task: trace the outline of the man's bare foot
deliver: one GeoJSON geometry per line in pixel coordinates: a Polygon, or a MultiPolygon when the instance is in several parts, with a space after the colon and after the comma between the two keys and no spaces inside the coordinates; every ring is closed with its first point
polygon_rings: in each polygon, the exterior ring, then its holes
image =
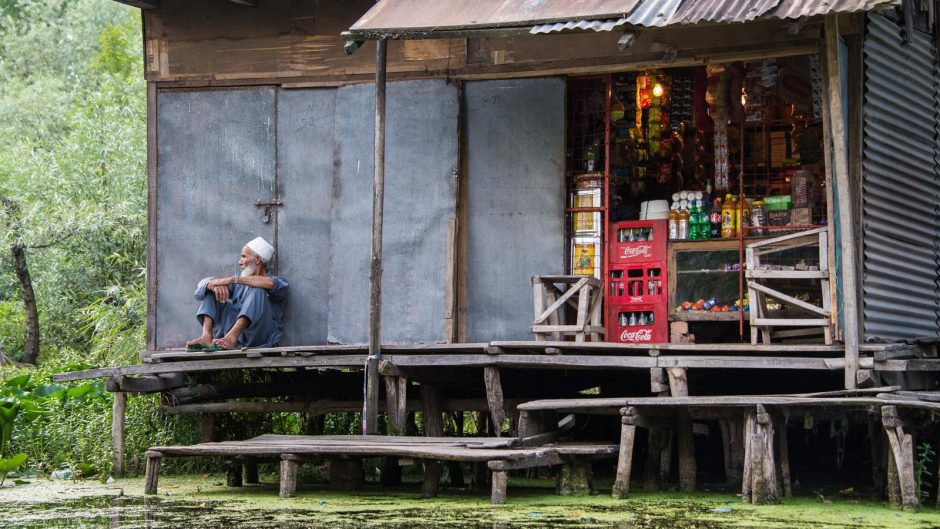
{"type": "Polygon", "coordinates": [[[192,347],[198,345],[200,345],[204,347],[208,347],[212,345],[212,339],[211,335],[202,335],[195,339],[186,342],[186,347],[192,347]]]}
{"type": "Polygon", "coordinates": [[[218,346],[224,349],[232,349],[236,348],[236,338],[226,335],[221,338],[216,339],[212,341],[213,344],[218,346]]]}

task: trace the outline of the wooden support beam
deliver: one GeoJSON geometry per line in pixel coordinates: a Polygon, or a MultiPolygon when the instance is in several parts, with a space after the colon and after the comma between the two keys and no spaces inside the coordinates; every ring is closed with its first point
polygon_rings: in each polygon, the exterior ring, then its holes
{"type": "Polygon", "coordinates": [[[215,441],[215,415],[211,413],[202,413],[200,419],[200,443],[207,443],[215,441]]]}
{"type": "Polygon", "coordinates": [[[113,475],[120,477],[124,475],[124,463],[125,419],[126,412],[127,394],[122,392],[114,393],[114,398],[112,408],[112,422],[111,426],[112,442],[112,471],[113,475]]]}
{"type": "Polygon", "coordinates": [[[779,465],[780,469],[780,480],[782,484],[782,492],[784,497],[792,497],[792,487],[790,470],[789,453],[787,425],[787,416],[785,415],[779,419],[778,428],[778,444],[780,459],[779,465]]]}
{"type": "Polygon", "coordinates": [[[773,421],[762,405],[757,405],[754,412],[748,411],[745,422],[745,439],[746,443],[742,499],[756,505],[767,504],[776,504],[780,502],[776,476],[776,466],[774,460],[773,438],[774,434],[773,421]]]}
{"type": "MultiPolygon", "coordinates": [[[[889,467],[889,493],[892,482],[896,480],[900,493],[900,504],[895,503],[891,506],[902,508],[906,510],[917,510],[920,506],[919,498],[917,497],[912,436],[905,433],[903,423],[895,406],[881,406],[882,422],[888,441],[890,450],[889,454],[893,460],[896,477],[892,476],[889,467]]],[[[896,497],[892,499],[890,492],[889,499],[896,501],[896,497]]]]}
{"type": "Polygon", "coordinates": [[[300,462],[300,458],[293,454],[281,454],[280,473],[279,494],[281,498],[291,498],[296,495],[298,471],[300,462]]]}
{"type": "Polygon", "coordinates": [[[144,494],[151,495],[157,494],[158,483],[159,479],[160,465],[163,454],[156,451],[146,451],[146,457],[145,480],[144,494]]]}
{"type": "Polygon", "coordinates": [[[505,502],[507,494],[508,480],[508,475],[506,471],[494,470],[491,474],[491,479],[492,483],[491,488],[491,504],[501,504],[505,502]]]}
{"type": "Polygon", "coordinates": [[[562,467],[562,471],[558,481],[558,493],[562,495],[585,495],[590,493],[593,488],[591,463],[589,459],[584,457],[571,457],[566,460],[562,467]]]}
{"type": "Polygon", "coordinates": [[[110,392],[149,393],[164,391],[185,386],[187,383],[186,376],[181,373],[169,373],[164,374],[134,377],[128,376],[116,376],[110,377],[106,383],[106,390],[110,392]]]}
{"type": "Polygon", "coordinates": [[[229,459],[225,461],[226,475],[226,487],[243,487],[243,482],[242,465],[237,461],[229,459]]]}
{"type": "Polygon", "coordinates": [[[623,414],[617,467],[615,481],[612,490],[613,497],[618,499],[627,497],[629,495],[636,427],[633,423],[633,419],[635,415],[635,408],[627,414],[623,414]]]}
{"type": "MultiPolygon", "coordinates": [[[[439,437],[443,435],[443,428],[441,404],[441,388],[437,386],[421,385],[421,391],[425,436],[432,437],[439,437]]],[[[424,461],[424,478],[422,486],[422,497],[427,498],[437,497],[442,471],[442,466],[439,460],[429,460],[424,461]]]]}
{"type": "Polygon", "coordinates": [[[856,218],[852,196],[852,188],[848,173],[848,163],[846,150],[845,103],[842,96],[841,67],[838,53],[840,37],[837,14],[829,14],[825,21],[824,69],[826,78],[825,101],[828,112],[828,133],[826,141],[831,160],[833,188],[837,197],[838,225],[840,231],[841,267],[844,319],[843,339],[845,347],[844,385],[846,389],[856,388],[856,374],[859,364],[859,315],[858,292],[856,218]]]}
{"type": "Polygon", "coordinates": [[[385,376],[387,414],[390,428],[390,433],[404,433],[407,416],[407,391],[408,379],[401,376],[385,376]]]}
{"type": "MultiPolygon", "coordinates": [[[[696,475],[697,471],[695,456],[695,447],[691,416],[687,408],[679,408],[676,412],[675,426],[677,434],[679,474],[679,490],[683,492],[691,492],[695,490],[696,475]]],[[[688,397],[688,390],[687,373],[685,368],[667,368],[671,394],[675,397],[688,397]]]]}
{"type": "Polygon", "coordinates": [[[484,367],[484,379],[486,390],[487,400],[493,423],[496,436],[502,436],[502,427],[506,418],[506,413],[504,407],[504,401],[499,369],[495,367],[484,367]]]}
{"type": "Polygon", "coordinates": [[[243,463],[243,471],[245,484],[259,484],[258,465],[256,460],[252,458],[246,458],[243,463]]]}
{"type": "Polygon", "coordinates": [[[362,486],[364,481],[362,458],[356,457],[338,457],[330,460],[329,477],[330,487],[338,490],[353,491],[359,490],[362,486]]]}
{"type": "Polygon", "coordinates": [[[743,438],[744,426],[739,418],[727,418],[719,420],[722,437],[725,475],[726,484],[732,488],[740,488],[742,476],[744,469],[744,436],[743,438]]]}

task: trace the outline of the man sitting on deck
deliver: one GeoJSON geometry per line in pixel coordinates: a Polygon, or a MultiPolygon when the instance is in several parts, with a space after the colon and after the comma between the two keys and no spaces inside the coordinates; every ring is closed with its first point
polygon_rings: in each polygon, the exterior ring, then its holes
{"type": "Polygon", "coordinates": [[[288,285],[287,280],[269,273],[268,267],[274,255],[274,247],[261,237],[257,237],[242,248],[238,264],[241,270],[241,275],[223,278],[206,277],[200,281],[194,294],[195,299],[202,302],[197,312],[197,319],[202,326],[202,335],[186,344],[190,350],[202,350],[215,348],[228,349],[251,347],[274,347],[282,335],[283,303],[287,293],[288,285]]]}

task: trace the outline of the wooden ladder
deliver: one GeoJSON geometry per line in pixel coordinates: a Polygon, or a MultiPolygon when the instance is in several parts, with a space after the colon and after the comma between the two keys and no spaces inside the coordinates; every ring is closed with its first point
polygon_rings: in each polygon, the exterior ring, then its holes
{"type": "Polygon", "coordinates": [[[746,248],[746,273],[750,311],[751,342],[756,345],[760,339],[768,345],[774,337],[780,338],[810,336],[821,332],[826,345],[832,344],[831,310],[828,257],[828,233],[826,228],[811,229],[748,244],[746,248]],[[819,270],[773,270],[760,261],[762,257],[772,253],[818,244],[819,270]],[[765,279],[794,279],[819,281],[822,302],[822,306],[818,306],[771,288],[760,282],[765,279]],[[784,304],[798,308],[813,314],[812,318],[769,318],[765,313],[767,296],[784,304]],[[810,327],[790,330],[774,330],[774,327],[810,327]]]}

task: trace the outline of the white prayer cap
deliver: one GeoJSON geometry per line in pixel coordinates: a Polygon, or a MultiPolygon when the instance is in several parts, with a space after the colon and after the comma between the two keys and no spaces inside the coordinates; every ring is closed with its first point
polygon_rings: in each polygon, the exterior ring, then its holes
{"type": "Polygon", "coordinates": [[[274,247],[263,238],[262,237],[258,237],[247,243],[247,245],[256,255],[260,257],[262,261],[266,263],[269,262],[274,255],[275,251],[274,247]]]}

